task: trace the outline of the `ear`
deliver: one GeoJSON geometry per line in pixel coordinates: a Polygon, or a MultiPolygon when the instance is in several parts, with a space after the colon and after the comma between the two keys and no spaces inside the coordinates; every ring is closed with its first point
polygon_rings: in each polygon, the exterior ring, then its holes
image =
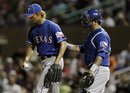
{"type": "Polygon", "coordinates": [[[94,20],[89,23],[94,24],[97,22],[94,20]]]}
{"type": "Polygon", "coordinates": [[[94,23],[92,24],[97,24],[99,22],[96,20],[91,21],[94,23]]]}
{"type": "Polygon", "coordinates": [[[46,14],[45,11],[41,11],[41,15],[45,18],[46,18],[46,14]]]}

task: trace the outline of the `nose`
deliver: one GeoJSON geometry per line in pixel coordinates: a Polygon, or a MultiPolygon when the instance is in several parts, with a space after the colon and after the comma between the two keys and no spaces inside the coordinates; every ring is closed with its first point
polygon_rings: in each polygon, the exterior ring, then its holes
{"type": "Polygon", "coordinates": [[[33,18],[33,16],[29,17],[30,20],[34,19],[33,18]]]}
{"type": "Polygon", "coordinates": [[[28,19],[33,19],[34,17],[34,15],[32,15],[28,17],[30,18],[28,19]]]}

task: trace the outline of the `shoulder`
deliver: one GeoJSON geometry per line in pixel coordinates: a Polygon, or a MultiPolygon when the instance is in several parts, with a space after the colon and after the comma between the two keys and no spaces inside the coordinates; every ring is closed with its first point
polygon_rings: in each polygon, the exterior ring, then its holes
{"type": "Polygon", "coordinates": [[[95,35],[98,37],[109,37],[109,36],[105,29],[101,28],[99,30],[95,35]]]}
{"type": "Polygon", "coordinates": [[[101,28],[102,34],[107,34],[108,35],[107,31],[103,28],[101,28]]]}
{"type": "Polygon", "coordinates": [[[110,38],[107,32],[102,28],[101,28],[96,32],[98,33],[95,33],[94,37],[93,35],[92,42],[94,39],[95,43],[96,41],[105,40],[110,40],[110,38]]]}
{"type": "Polygon", "coordinates": [[[46,19],[46,23],[52,27],[53,28],[60,28],[60,26],[56,23],[52,21],[46,19]]]}

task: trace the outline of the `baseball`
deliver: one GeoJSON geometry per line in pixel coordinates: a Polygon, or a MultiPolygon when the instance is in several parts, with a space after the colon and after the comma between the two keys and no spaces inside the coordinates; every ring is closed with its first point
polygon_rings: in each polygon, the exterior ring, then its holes
{"type": "Polygon", "coordinates": [[[26,62],[24,62],[23,66],[25,67],[23,68],[28,68],[29,66],[30,65],[26,62]]]}

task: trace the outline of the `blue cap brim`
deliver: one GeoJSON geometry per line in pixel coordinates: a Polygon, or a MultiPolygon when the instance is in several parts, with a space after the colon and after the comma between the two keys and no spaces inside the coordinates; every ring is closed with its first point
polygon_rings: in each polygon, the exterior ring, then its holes
{"type": "Polygon", "coordinates": [[[27,17],[30,17],[34,14],[30,13],[23,14],[27,17]]]}

